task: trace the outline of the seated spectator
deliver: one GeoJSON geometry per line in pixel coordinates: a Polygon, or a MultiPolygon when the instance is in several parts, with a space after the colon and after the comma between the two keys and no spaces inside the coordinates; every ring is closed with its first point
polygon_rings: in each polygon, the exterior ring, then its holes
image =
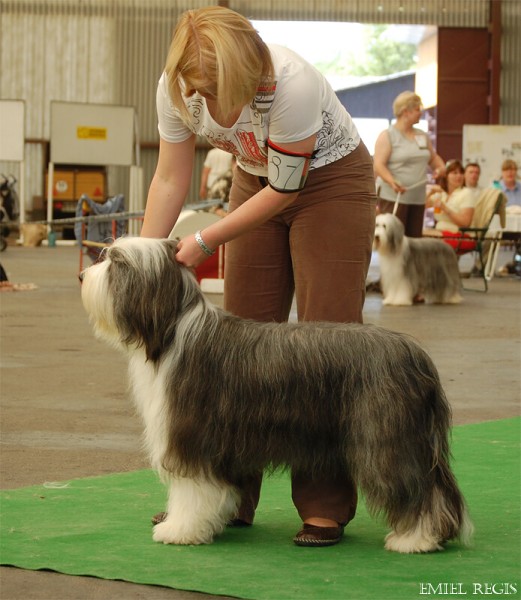
{"type": "Polygon", "coordinates": [[[521,206],[521,184],[517,177],[518,165],[513,159],[507,159],[502,164],[502,176],[498,183],[500,188],[507,198],[507,208],[511,206],[521,206]]]}
{"type": "Polygon", "coordinates": [[[479,180],[481,172],[481,169],[478,163],[473,162],[465,164],[464,175],[464,186],[472,193],[476,200],[479,196],[483,189],[479,184],[479,180]]]}
{"type": "Polygon", "coordinates": [[[445,242],[453,247],[463,250],[473,247],[474,241],[470,238],[468,243],[461,241],[461,237],[471,237],[460,232],[460,228],[469,227],[473,218],[477,199],[464,185],[464,169],[460,161],[455,160],[447,162],[445,179],[441,180],[439,185],[433,185],[427,195],[426,207],[434,207],[435,230],[443,237],[445,242]]]}
{"type": "MultiPolygon", "coordinates": [[[[513,159],[507,159],[502,164],[502,177],[498,182],[494,182],[494,186],[500,188],[507,199],[507,203],[506,208],[507,212],[517,212],[521,210],[521,183],[517,177],[518,165],[513,159]]],[[[504,265],[500,270],[500,275],[514,275],[521,276],[521,240],[518,233],[513,233],[507,232],[502,235],[504,240],[512,242],[515,246],[513,259],[504,265]]]]}

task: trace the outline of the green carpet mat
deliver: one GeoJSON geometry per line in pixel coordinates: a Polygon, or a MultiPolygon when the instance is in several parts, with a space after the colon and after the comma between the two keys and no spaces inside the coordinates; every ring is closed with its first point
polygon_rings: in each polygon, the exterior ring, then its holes
{"type": "Polygon", "coordinates": [[[157,544],[151,540],[150,516],[164,507],[165,491],[151,470],[69,481],[56,488],[38,486],[1,492],[0,563],[32,570],[46,569],[73,575],[85,575],[258,600],[394,599],[407,600],[457,591],[469,598],[501,592],[511,598],[520,598],[520,418],[454,428],[453,434],[454,468],[469,505],[476,530],[473,546],[468,550],[452,542],[444,552],[426,555],[401,555],[384,551],[385,526],[369,517],[362,503],[341,544],[323,549],[296,548],[290,540],[301,524],[290,500],[289,478],[280,474],[265,481],[255,526],[249,529],[229,529],[211,545],[183,547],[157,544]],[[495,584],[494,593],[485,584],[495,584]],[[453,583],[457,588],[439,587],[453,583]]]}

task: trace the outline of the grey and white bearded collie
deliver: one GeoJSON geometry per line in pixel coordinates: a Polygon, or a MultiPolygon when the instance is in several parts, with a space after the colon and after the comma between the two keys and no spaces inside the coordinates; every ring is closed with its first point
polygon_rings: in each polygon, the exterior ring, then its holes
{"type": "Polygon", "coordinates": [[[414,296],[422,294],[427,302],[453,304],[462,302],[461,283],[456,253],[449,245],[440,240],[428,238],[410,238],[405,236],[402,222],[394,215],[387,213],[377,215],[373,248],[379,253],[380,276],[384,305],[404,306],[413,304],[414,296]]]}
{"type": "Polygon", "coordinates": [[[253,473],[283,467],[322,476],[349,472],[362,491],[371,514],[384,514],[392,530],[386,538],[385,548],[403,553],[439,551],[445,542],[459,537],[465,543],[471,529],[464,500],[449,465],[450,410],[433,361],[411,338],[374,326],[355,324],[304,323],[294,324],[261,323],[238,318],[208,303],[191,273],[175,261],[176,243],[166,239],[120,238],[105,252],[105,260],[82,272],[82,300],[98,337],[125,351],[129,360],[129,376],[135,402],[144,421],[146,445],[152,464],[168,487],[167,519],[154,527],[153,540],[173,544],[208,544],[237,513],[240,497],[236,486],[253,473]]]}

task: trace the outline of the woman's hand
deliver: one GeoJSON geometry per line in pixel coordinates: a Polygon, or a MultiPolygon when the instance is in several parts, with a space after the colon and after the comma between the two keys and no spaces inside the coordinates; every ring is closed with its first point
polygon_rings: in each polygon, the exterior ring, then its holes
{"type": "Polygon", "coordinates": [[[432,200],[432,205],[434,209],[435,214],[439,214],[438,215],[442,212],[446,212],[447,214],[446,204],[442,199],[441,194],[437,194],[439,195],[434,196],[432,200]]]}
{"type": "Polygon", "coordinates": [[[392,188],[394,192],[404,194],[407,190],[407,188],[405,187],[399,182],[393,179],[390,183],[390,185],[392,188]]]}
{"type": "Polygon", "coordinates": [[[436,193],[440,193],[444,190],[443,189],[440,185],[437,184],[431,185],[428,194],[428,196],[431,196],[436,193]]]}
{"type": "Polygon", "coordinates": [[[176,261],[189,268],[194,269],[204,262],[209,257],[202,249],[196,240],[195,236],[193,234],[185,237],[178,243],[177,250],[175,257],[176,261]]]}
{"type": "Polygon", "coordinates": [[[432,174],[435,181],[442,177],[445,177],[446,171],[445,167],[443,164],[442,167],[441,167],[434,169],[432,174]]]}

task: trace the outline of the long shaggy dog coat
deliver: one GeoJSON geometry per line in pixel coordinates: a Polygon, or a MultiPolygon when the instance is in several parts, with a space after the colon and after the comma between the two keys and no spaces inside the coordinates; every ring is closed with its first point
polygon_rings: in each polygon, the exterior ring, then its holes
{"type": "Polygon", "coordinates": [[[261,470],[283,467],[325,476],[349,472],[363,491],[370,512],[384,514],[392,530],[386,539],[386,548],[401,552],[426,552],[440,549],[447,540],[467,536],[470,530],[465,504],[449,465],[450,410],[432,360],[411,338],[370,325],[313,323],[288,324],[258,323],[233,316],[208,303],[190,272],[175,261],[175,241],[121,237],[106,252],[105,260],[83,272],[82,298],[97,335],[128,354],[130,383],[135,401],[145,424],[145,441],[152,462],[169,488],[166,520],[154,527],[154,540],[166,543],[185,544],[210,543],[236,513],[240,499],[237,488],[246,476],[261,470]]]}

